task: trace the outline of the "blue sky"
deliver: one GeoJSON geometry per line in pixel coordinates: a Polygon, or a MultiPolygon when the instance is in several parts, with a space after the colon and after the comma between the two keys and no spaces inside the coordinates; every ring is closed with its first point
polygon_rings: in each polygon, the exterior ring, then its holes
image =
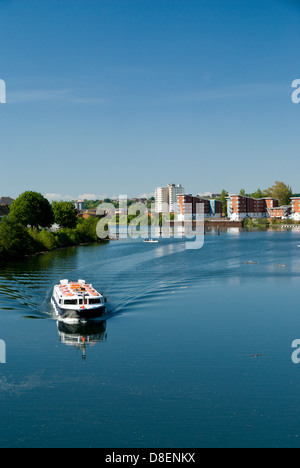
{"type": "Polygon", "coordinates": [[[0,78],[6,81],[8,103],[0,105],[0,155],[2,164],[0,196],[16,196],[26,190],[36,190],[55,199],[59,195],[66,199],[81,196],[111,196],[121,194],[136,196],[153,192],[155,187],[172,183],[182,183],[189,193],[229,191],[236,192],[242,188],[251,191],[273,185],[276,179],[291,184],[295,192],[300,192],[300,106],[291,103],[292,81],[300,77],[300,0],[0,0],[0,78]]]}

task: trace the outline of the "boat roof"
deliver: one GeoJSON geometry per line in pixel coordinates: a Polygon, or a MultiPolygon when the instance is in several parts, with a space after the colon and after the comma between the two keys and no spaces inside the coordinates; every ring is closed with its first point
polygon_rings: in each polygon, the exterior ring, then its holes
{"type": "Polygon", "coordinates": [[[62,280],[59,284],[54,287],[61,298],[75,298],[82,297],[84,293],[85,297],[99,297],[102,295],[93,288],[92,284],[88,284],[83,280],[78,280],[78,282],[71,282],[67,280],[62,280]]]}

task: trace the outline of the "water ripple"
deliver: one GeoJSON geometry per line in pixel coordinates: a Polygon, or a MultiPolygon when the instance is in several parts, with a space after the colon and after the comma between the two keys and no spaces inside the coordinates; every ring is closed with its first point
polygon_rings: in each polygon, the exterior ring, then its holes
{"type": "Polygon", "coordinates": [[[109,299],[109,311],[114,314],[122,312],[132,305],[158,299],[196,285],[212,284],[221,278],[225,281],[246,281],[252,276],[264,278],[298,277],[300,269],[300,253],[297,247],[300,241],[293,236],[271,235],[267,233],[260,233],[249,236],[244,233],[238,236],[227,234],[222,236],[208,239],[201,250],[190,251],[185,249],[185,243],[164,241],[159,244],[151,245],[136,241],[121,241],[108,244],[67,249],[3,265],[0,274],[0,310],[10,314],[13,310],[40,317],[47,317],[51,312],[50,302],[53,286],[63,278],[76,279],[82,278],[91,283],[109,299]],[[278,269],[278,264],[286,264],[286,268],[278,269]],[[254,264],[246,264],[250,259],[254,264]]]}

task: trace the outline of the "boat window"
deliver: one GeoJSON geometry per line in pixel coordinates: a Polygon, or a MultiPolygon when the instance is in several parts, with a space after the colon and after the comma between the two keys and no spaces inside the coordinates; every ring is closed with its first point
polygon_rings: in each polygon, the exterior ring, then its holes
{"type": "Polygon", "coordinates": [[[64,305],[76,305],[78,304],[77,299],[73,299],[71,300],[66,300],[64,301],[64,305]]]}
{"type": "Polygon", "coordinates": [[[79,299],[79,305],[83,305],[83,299],[79,299]]]}
{"type": "Polygon", "coordinates": [[[97,298],[93,299],[89,299],[89,303],[90,305],[101,304],[101,298],[97,298]]]}

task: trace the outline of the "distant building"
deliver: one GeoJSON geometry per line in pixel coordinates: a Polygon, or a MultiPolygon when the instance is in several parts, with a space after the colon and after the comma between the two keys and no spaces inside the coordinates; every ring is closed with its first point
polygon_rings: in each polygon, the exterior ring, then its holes
{"type": "Polygon", "coordinates": [[[293,197],[291,200],[292,204],[291,217],[296,221],[300,221],[300,197],[293,197]]]}
{"type": "Polygon", "coordinates": [[[97,217],[97,210],[95,209],[90,209],[88,210],[81,210],[79,214],[78,213],[78,218],[89,219],[89,218],[93,218],[97,217]]]}
{"type": "Polygon", "coordinates": [[[166,208],[169,200],[168,189],[163,187],[157,187],[155,191],[155,212],[158,213],[164,213],[170,209],[166,208]]]}
{"type": "Polygon", "coordinates": [[[216,199],[221,198],[221,194],[214,193],[208,192],[204,192],[206,193],[196,195],[201,198],[207,198],[216,199]]]}
{"type": "Polygon", "coordinates": [[[9,197],[0,197],[0,205],[4,205],[11,206],[11,205],[13,202],[15,200],[9,197]]]}
{"type": "Polygon", "coordinates": [[[288,205],[286,206],[281,206],[269,208],[269,217],[272,218],[280,219],[284,220],[285,219],[289,219],[291,216],[292,210],[292,206],[288,205]]]}
{"type": "Polygon", "coordinates": [[[184,188],[182,185],[168,184],[168,187],[160,187],[156,188],[155,193],[155,213],[172,213],[177,211],[178,203],[177,205],[178,196],[184,194],[184,188]]]}
{"type": "Polygon", "coordinates": [[[179,196],[184,194],[184,187],[180,185],[170,184],[168,185],[169,197],[170,212],[174,212],[173,213],[177,212],[177,201],[179,196]]]}
{"type": "Polygon", "coordinates": [[[74,201],[74,205],[77,211],[79,212],[84,210],[85,208],[85,204],[84,200],[79,200],[75,202],[74,201]]]}
{"type": "Polygon", "coordinates": [[[178,220],[180,221],[195,220],[197,215],[198,214],[203,213],[204,218],[221,218],[223,205],[221,201],[202,198],[198,196],[186,195],[178,195],[178,220]],[[199,205],[202,205],[200,209],[199,205]]]}
{"type": "Polygon", "coordinates": [[[228,216],[232,221],[239,221],[244,219],[248,217],[251,218],[268,218],[270,215],[270,210],[278,207],[278,200],[269,197],[257,199],[241,195],[231,195],[227,198],[228,216]]]}

